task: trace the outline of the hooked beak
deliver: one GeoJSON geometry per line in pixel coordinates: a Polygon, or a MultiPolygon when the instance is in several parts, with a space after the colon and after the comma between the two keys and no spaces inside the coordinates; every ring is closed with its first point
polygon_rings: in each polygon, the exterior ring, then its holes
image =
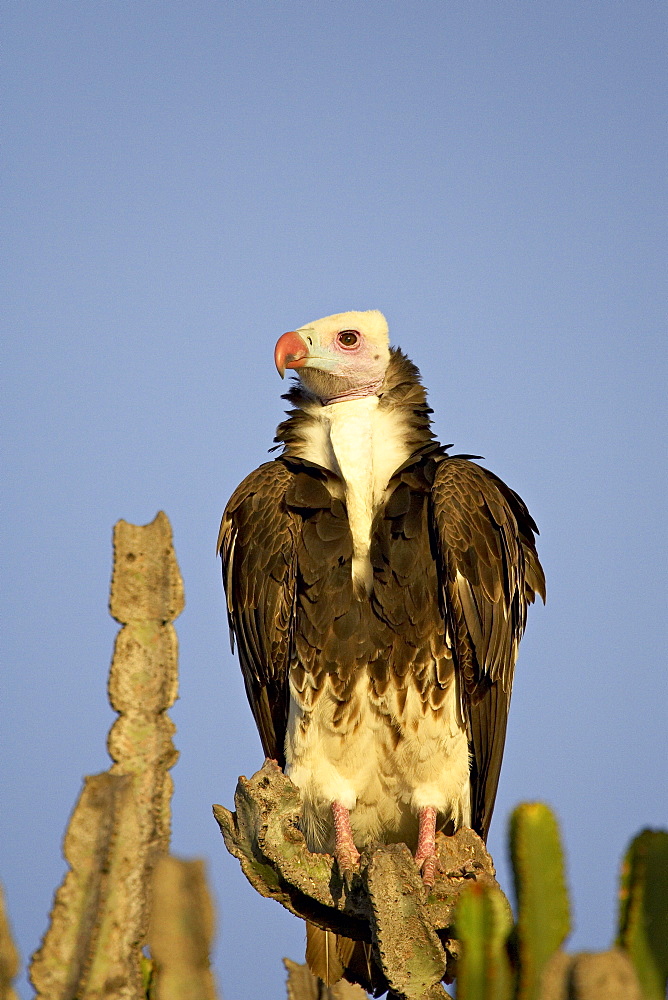
{"type": "Polygon", "coordinates": [[[305,360],[309,355],[308,349],[301,337],[296,331],[290,331],[282,335],[276,343],[274,355],[275,364],[280,376],[284,379],[285,369],[296,369],[304,366],[305,360]]]}

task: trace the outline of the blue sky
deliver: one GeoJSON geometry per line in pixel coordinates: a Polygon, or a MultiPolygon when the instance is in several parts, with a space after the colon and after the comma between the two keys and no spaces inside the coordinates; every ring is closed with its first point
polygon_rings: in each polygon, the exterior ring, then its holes
{"type": "Polygon", "coordinates": [[[544,799],[561,817],[575,910],[571,949],[604,948],[612,940],[619,856],[640,827],[667,825],[665,385],[665,8],[657,2],[376,2],[36,2],[4,3],[3,199],[7,248],[3,281],[5,522],[4,530],[0,873],[24,961],[38,944],[62,873],[61,838],[84,776],[108,767],[106,677],[117,625],[106,614],[113,523],[120,518],[145,524],[162,508],[171,518],[188,604],[178,623],[182,696],[172,711],[181,758],[174,770],[173,850],[206,859],[220,919],[214,970],[227,1000],[282,995],[281,955],[302,959],[301,923],[255,895],[224,848],[209,806],[231,803],[237,776],[257,770],[262,755],[228,640],[214,546],[222,507],[239,480],[264,459],[284,407],[271,353],[282,331],[342,309],[382,309],[393,338],[421,368],[441,440],[478,455],[524,497],[539,524],[549,604],[532,609],[517,671],[504,766],[489,844],[506,887],[505,830],[510,809],[521,800],[544,799]]]}

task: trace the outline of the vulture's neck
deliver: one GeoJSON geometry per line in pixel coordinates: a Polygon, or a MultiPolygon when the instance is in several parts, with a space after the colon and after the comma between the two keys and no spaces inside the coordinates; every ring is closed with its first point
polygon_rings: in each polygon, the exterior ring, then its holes
{"type": "Polygon", "coordinates": [[[278,428],[276,440],[284,444],[284,456],[306,460],[330,471],[340,482],[341,498],[345,500],[353,542],[353,577],[360,588],[370,593],[373,576],[369,556],[371,528],[374,516],[384,502],[388,483],[395,471],[415,453],[433,440],[425,394],[416,367],[399,351],[393,350],[384,382],[378,394],[324,405],[298,385],[286,396],[296,407],[278,428]]]}

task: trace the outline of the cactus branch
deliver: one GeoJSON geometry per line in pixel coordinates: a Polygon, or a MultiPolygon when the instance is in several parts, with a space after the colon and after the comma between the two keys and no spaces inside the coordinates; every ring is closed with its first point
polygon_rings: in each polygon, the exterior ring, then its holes
{"type": "Polygon", "coordinates": [[[479,837],[470,829],[460,829],[454,837],[437,836],[439,867],[433,889],[427,890],[407,849],[401,845],[375,845],[362,853],[359,873],[344,881],[332,856],[309,853],[300,826],[301,804],[298,790],[273,761],[266,761],[262,769],[250,779],[240,778],[235,797],[235,814],[218,805],[212,808],[228,849],[240,862],[243,872],[256,890],[265,897],[274,898],[291,912],[327,929],[354,939],[373,942],[375,960],[393,989],[393,995],[405,997],[446,997],[439,980],[452,981],[457,950],[451,931],[456,903],[462,889],[473,881],[497,886],[492,861],[479,837]],[[417,935],[414,942],[405,928],[409,925],[417,935]]]}

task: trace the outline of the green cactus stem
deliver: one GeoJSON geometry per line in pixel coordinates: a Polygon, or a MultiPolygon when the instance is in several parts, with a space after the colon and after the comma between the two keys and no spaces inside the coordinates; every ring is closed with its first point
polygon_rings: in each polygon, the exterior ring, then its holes
{"type": "Polygon", "coordinates": [[[668,977],[668,831],[644,830],[632,841],[622,864],[620,887],[619,931],[616,944],[627,952],[634,966],[646,1000],[665,1000],[668,977]]]}
{"type": "Polygon", "coordinates": [[[457,906],[456,919],[456,934],[461,946],[457,977],[457,995],[460,1000],[510,1000],[513,979],[507,951],[507,941],[512,925],[512,917],[507,899],[498,888],[473,883],[463,891],[457,906]]]}
{"type": "Polygon", "coordinates": [[[515,808],[510,821],[510,846],[517,906],[517,944],[519,967],[517,994],[518,1000],[539,1000],[542,971],[550,956],[560,947],[570,931],[569,901],[564,869],[564,860],[557,820],[550,808],[541,803],[525,803],[515,808]]]}

